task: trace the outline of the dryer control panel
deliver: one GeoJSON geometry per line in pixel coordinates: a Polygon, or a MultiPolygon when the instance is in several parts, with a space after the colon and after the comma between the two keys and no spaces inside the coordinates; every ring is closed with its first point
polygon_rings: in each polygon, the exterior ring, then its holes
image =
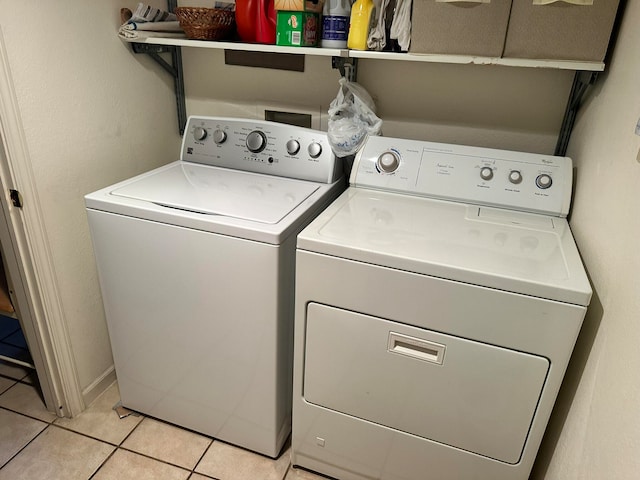
{"type": "Polygon", "coordinates": [[[360,187],[371,188],[455,201],[565,217],[569,211],[572,187],[572,162],[570,158],[547,155],[394,138],[370,136],[357,154],[351,174],[350,185],[360,187]]]}
{"type": "Polygon", "coordinates": [[[191,116],[188,120],[183,139],[180,160],[232,169],[326,183],[332,183],[340,177],[342,172],[331,149],[325,132],[268,121],[220,117],[203,117],[191,116]]]}

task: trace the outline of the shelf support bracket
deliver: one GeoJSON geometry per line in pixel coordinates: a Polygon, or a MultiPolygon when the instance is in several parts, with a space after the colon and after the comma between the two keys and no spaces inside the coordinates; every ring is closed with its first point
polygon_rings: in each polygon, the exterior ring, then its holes
{"type": "Polygon", "coordinates": [[[357,58],[352,58],[338,57],[334,56],[332,59],[332,68],[339,70],[341,76],[352,82],[357,81],[357,58]]]}
{"type": "Polygon", "coordinates": [[[183,135],[187,120],[186,113],[184,82],[182,64],[181,48],[177,46],[172,46],[154,45],[138,43],[132,43],[132,48],[135,54],[146,54],[164,69],[174,79],[174,88],[177,110],[178,124],[180,135],[183,135]],[[171,53],[171,65],[160,55],[162,53],[171,53]]]}
{"type": "Polygon", "coordinates": [[[574,77],[573,83],[567,104],[562,124],[560,130],[554,154],[560,156],[565,155],[578,110],[581,106],[582,100],[589,86],[593,85],[597,80],[599,72],[589,71],[576,71],[574,77]]]}

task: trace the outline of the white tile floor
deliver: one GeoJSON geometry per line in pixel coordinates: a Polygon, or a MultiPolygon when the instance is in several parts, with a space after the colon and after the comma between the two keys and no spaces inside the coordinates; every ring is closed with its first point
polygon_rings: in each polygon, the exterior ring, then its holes
{"type": "Polygon", "coordinates": [[[0,480],[44,479],[49,480],[165,480],[326,480],[326,478],[301,469],[292,468],[289,461],[289,449],[287,445],[279,458],[271,459],[202,435],[144,416],[129,416],[121,420],[112,408],[119,399],[117,383],[113,385],[80,415],[72,419],[58,418],[46,410],[35,383],[27,370],[0,361],[0,480]]]}

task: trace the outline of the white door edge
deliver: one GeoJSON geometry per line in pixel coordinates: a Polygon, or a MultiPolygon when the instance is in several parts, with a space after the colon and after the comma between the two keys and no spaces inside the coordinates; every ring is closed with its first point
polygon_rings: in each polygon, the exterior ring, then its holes
{"type": "Polygon", "coordinates": [[[73,416],[79,414],[85,407],[72,352],[70,339],[57,286],[57,280],[48,241],[26,141],[9,67],[9,63],[2,32],[0,27],[0,146],[0,185],[2,189],[0,201],[8,229],[8,237],[15,257],[13,262],[7,262],[22,317],[23,332],[28,341],[47,409],[61,416],[73,416]],[[23,209],[14,208],[9,199],[9,190],[16,186],[26,200],[23,209]]]}

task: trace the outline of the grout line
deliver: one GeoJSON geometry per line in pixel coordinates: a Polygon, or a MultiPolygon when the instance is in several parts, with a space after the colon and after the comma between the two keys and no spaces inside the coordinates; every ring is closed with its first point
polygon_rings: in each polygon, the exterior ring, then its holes
{"type": "Polygon", "coordinates": [[[216,477],[212,477],[208,475],[193,471],[192,471],[187,479],[188,480],[193,480],[195,477],[195,475],[198,475],[208,480],[223,480],[216,477]]]}
{"type": "MultiPolygon", "coordinates": [[[[39,422],[43,424],[44,428],[30,440],[17,452],[0,467],[1,470],[20,454],[37,438],[45,432],[52,426],[76,435],[83,437],[114,447],[110,454],[106,457],[90,476],[89,480],[93,479],[109,460],[115,455],[118,450],[122,450],[181,470],[188,473],[187,479],[191,479],[198,475],[211,480],[220,480],[203,473],[197,472],[196,469],[217,439],[197,432],[193,432],[199,435],[209,439],[209,443],[191,469],[180,465],[133,450],[129,448],[123,447],[124,442],[128,439],[147,418],[154,418],[141,414],[142,418],[125,436],[118,444],[77,431],[65,426],[54,423],[58,419],[54,417],[50,422],[19,411],[15,411],[10,408],[0,406],[0,410],[5,410],[39,422]]],[[[14,382],[3,394],[23,381],[12,378],[10,380],[14,382]]],[[[292,467],[289,461],[287,467],[281,480],[285,478],[292,467]]],[[[171,425],[175,426],[183,430],[192,431],[162,420],[157,420],[171,425]]],[[[31,387],[36,388],[34,385],[26,384],[31,387]]],[[[23,378],[30,376],[27,373],[23,378]]]]}
{"type": "MultiPolygon", "coordinates": [[[[204,456],[204,454],[199,458],[194,467],[190,469],[180,465],[174,464],[168,461],[145,454],[123,446],[123,444],[141,424],[145,419],[150,417],[143,416],[142,420],[136,424],[134,428],[126,435],[122,441],[118,444],[84,433],[73,430],[69,427],[53,423],[51,425],[66,431],[77,434],[81,436],[106,444],[116,447],[112,453],[108,458],[110,458],[118,449],[142,456],[185,471],[192,473],[201,473],[195,472],[195,469],[204,456]]],[[[205,454],[213,442],[213,438],[205,450],[205,454]]],[[[92,478],[97,473],[98,470],[92,474],[92,478]]]]}
{"type": "Polygon", "coordinates": [[[29,418],[46,424],[47,425],[52,425],[55,420],[58,417],[54,417],[54,419],[50,421],[46,420],[44,420],[35,416],[22,412],[13,409],[6,406],[0,406],[0,408],[7,410],[12,412],[29,418]]]}
{"type": "Polygon", "coordinates": [[[98,467],[91,475],[88,480],[90,480],[94,478],[97,473],[101,470],[108,460],[112,458],[114,456],[118,449],[117,445],[116,447],[98,467]]]}
{"type": "Polygon", "coordinates": [[[37,421],[46,425],[47,426],[51,425],[52,423],[45,421],[27,414],[18,411],[12,410],[12,409],[5,406],[0,406],[0,410],[5,410],[12,413],[28,418],[28,419],[37,421]]]}
{"type": "MultiPolygon", "coordinates": [[[[30,373],[26,373],[20,380],[16,380],[14,384],[2,393],[2,396],[6,394],[11,390],[17,387],[18,384],[20,384],[33,389],[36,390],[36,394],[41,398],[42,402],[43,411],[53,416],[53,420],[43,420],[27,413],[16,411],[15,412],[43,422],[51,424],[58,418],[54,413],[47,411],[42,398],[42,393],[39,385],[35,385],[30,383],[22,382],[30,373]]],[[[14,411],[10,407],[6,406],[2,407],[12,411],[14,411]]]]}
{"type": "Polygon", "coordinates": [[[19,455],[37,438],[43,434],[50,426],[50,424],[47,424],[43,429],[28,442],[20,449],[0,467],[0,471],[19,455]]]}
{"type": "Polygon", "coordinates": [[[82,436],[86,438],[100,442],[117,448],[118,444],[96,437],[90,435],[85,433],[74,430],[66,426],[55,423],[51,423],[51,425],[56,427],[62,430],[82,436]]]}
{"type": "Polygon", "coordinates": [[[1,375],[0,374],[0,378],[4,378],[8,380],[13,383],[8,386],[7,387],[6,389],[0,392],[0,397],[6,392],[12,388],[15,384],[19,382],[20,381],[12,378],[5,377],[1,375]]]}
{"type": "MultiPolygon", "coordinates": [[[[141,414],[142,418],[138,423],[137,421],[136,425],[131,430],[120,442],[117,446],[121,448],[123,444],[133,433],[133,432],[137,430],[147,417],[141,414]]],[[[116,413],[115,410],[114,413],[116,413]]],[[[119,419],[122,420],[124,419],[119,419]]]]}
{"type": "Polygon", "coordinates": [[[212,477],[208,475],[203,474],[198,472],[192,471],[190,475],[187,479],[187,480],[191,480],[195,478],[195,475],[198,475],[208,480],[223,480],[216,477],[212,477]]]}
{"type": "Polygon", "coordinates": [[[193,473],[193,470],[179,465],[168,462],[168,461],[153,457],[149,455],[124,447],[117,447],[116,451],[117,450],[121,450],[125,451],[142,456],[155,461],[180,469],[187,472],[193,473]]]}
{"type": "MultiPolygon", "coordinates": [[[[11,381],[18,382],[28,385],[34,386],[37,386],[32,383],[28,383],[25,379],[35,372],[35,371],[32,372],[25,369],[28,367],[18,367],[24,369],[26,373],[22,376],[19,378],[12,377],[5,374],[0,373],[0,378],[3,378],[11,381]]],[[[0,364],[5,363],[5,362],[0,361],[0,364]]]]}
{"type": "Polygon", "coordinates": [[[208,452],[211,448],[213,444],[216,440],[212,438],[211,437],[211,441],[202,454],[194,466],[192,470],[192,473],[196,473],[200,474],[200,473],[195,471],[198,466],[208,452]]]}

